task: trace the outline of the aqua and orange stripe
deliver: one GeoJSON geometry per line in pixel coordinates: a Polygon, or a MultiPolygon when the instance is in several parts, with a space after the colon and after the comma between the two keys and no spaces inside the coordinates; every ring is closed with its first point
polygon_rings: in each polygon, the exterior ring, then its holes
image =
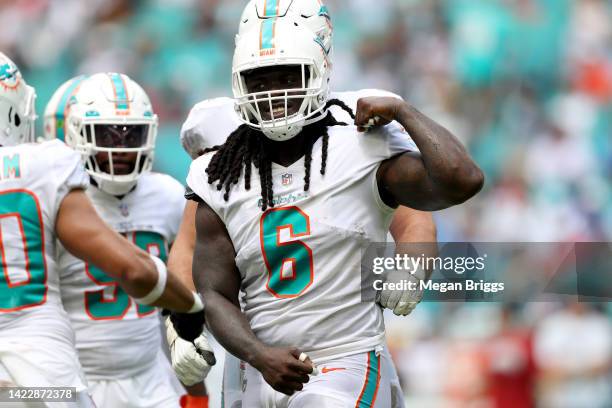
{"type": "Polygon", "coordinates": [[[276,18],[269,18],[262,21],[260,40],[260,50],[270,50],[275,48],[275,38],[276,18]]]}
{"type": "Polygon", "coordinates": [[[130,115],[130,108],[129,97],[127,93],[126,85],[123,78],[121,74],[115,73],[110,73],[109,75],[113,88],[115,98],[116,102],[115,103],[116,113],[119,115],[130,115]]]}
{"type": "Polygon", "coordinates": [[[374,407],[380,382],[380,357],[374,350],[368,353],[367,369],[365,381],[358,399],[355,405],[355,408],[372,408],[374,407]]]}
{"type": "Polygon", "coordinates": [[[280,1],[282,0],[265,0],[264,5],[264,16],[262,17],[278,17],[279,13],[280,1]]]}
{"type": "Polygon", "coordinates": [[[78,91],[82,82],[86,79],[86,75],[81,75],[81,76],[74,78],[62,95],[55,110],[55,134],[56,138],[62,141],[65,141],[66,125],[65,121],[67,116],[70,104],[70,100],[78,91]]]}
{"type": "Polygon", "coordinates": [[[264,13],[261,25],[260,40],[260,51],[267,51],[275,49],[275,39],[276,19],[279,15],[280,3],[281,0],[264,0],[264,13]]]}

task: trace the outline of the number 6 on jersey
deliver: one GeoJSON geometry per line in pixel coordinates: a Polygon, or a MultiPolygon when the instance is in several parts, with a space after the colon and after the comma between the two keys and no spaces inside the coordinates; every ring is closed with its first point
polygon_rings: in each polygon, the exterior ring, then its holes
{"type": "Polygon", "coordinates": [[[310,218],[296,206],[288,207],[274,208],[267,211],[260,218],[260,239],[262,254],[268,273],[267,289],[275,296],[281,298],[291,298],[299,296],[313,283],[314,271],[312,251],[310,247],[296,238],[310,235],[310,218]]]}

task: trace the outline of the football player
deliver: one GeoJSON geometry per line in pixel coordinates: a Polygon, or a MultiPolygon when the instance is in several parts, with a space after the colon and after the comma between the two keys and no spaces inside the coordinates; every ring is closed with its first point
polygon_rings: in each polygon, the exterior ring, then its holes
{"type": "Polygon", "coordinates": [[[234,92],[243,125],[231,134],[224,144],[193,162],[188,182],[199,205],[196,217],[198,240],[194,257],[194,275],[207,300],[209,327],[227,349],[247,361],[247,381],[242,403],[246,406],[391,406],[388,375],[380,367],[389,364],[378,351],[382,348],[384,328],[380,309],[372,303],[360,302],[360,251],[370,242],[384,240],[394,206],[401,204],[431,211],[464,202],[482,187],[482,174],[453,135],[396,97],[365,97],[357,102],[356,126],[342,126],[327,109],[334,104],[350,111],[342,101],[327,99],[329,62],[326,50],[314,34],[296,21],[276,17],[283,8],[268,6],[277,2],[265,2],[259,27],[239,35],[234,60],[234,92]],[[422,153],[405,153],[413,149],[406,133],[384,125],[396,119],[413,137],[422,153]],[[324,366],[322,373],[303,386],[312,367],[306,355],[295,348],[306,350],[314,362],[324,366]],[[356,132],[378,123],[379,127],[364,137],[356,132]],[[238,291],[243,288],[244,315],[239,312],[238,291]],[[259,181],[250,175],[258,173],[259,181]]]}
{"type": "MultiPolygon", "coordinates": [[[[181,143],[188,154],[194,159],[200,156],[206,148],[222,144],[225,140],[241,123],[234,109],[234,100],[226,97],[202,101],[192,109],[181,130],[181,143]]],[[[405,207],[399,207],[395,213],[389,230],[395,242],[413,243],[436,242],[435,224],[430,213],[418,211],[405,207]]],[[[197,204],[190,200],[186,205],[178,236],[170,252],[168,264],[173,272],[184,276],[183,282],[187,285],[193,285],[191,275],[192,258],[195,242],[195,231],[194,218],[197,204]]],[[[241,400],[243,377],[243,364],[231,354],[226,353],[223,370],[222,397],[226,407],[238,406],[241,400]]],[[[350,108],[355,109],[358,98],[364,96],[385,95],[385,92],[378,90],[362,90],[355,92],[334,92],[331,97],[343,100],[350,108]]],[[[405,405],[397,373],[390,359],[391,365],[385,365],[384,369],[389,371],[392,388],[392,408],[403,408],[405,405]]],[[[411,308],[399,304],[400,299],[399,295],[409,295],[408,291],[390,291],[387,296],[388,302],[383,304],[398,315],[407,315],[418,302],[412,303],[411,308]],[[396,299],[390,299],[394,294],[396,299]]],[[[192,369],[196,364],[189,361],[190,355],[172,352],[173,366],[180,372],[188,367],[192,369]]],[[[334,116],[347,121],[351,119],[344,110],[331,107],[334,116]]],[[[168,336],[175,336],[173,327],[168,327],[168,336]]],[[[383,353],[389,353],[386,347],[383,353]]]]}
{"type": "MultiPolygon", "coordinates": [[[[46,139],[58,138],[83,155],[92,184],[86,192],[97,211],[105,221],[134,244],[165,261],[169,246],[174,240],[185,202],[182,185],[169,176],[151,172],[158,122],[147,94],[138,84],[125,75],[117,73],[103,73],[85,77],[77,77],[67,82],[58,89],[48,104],[45,114],[46,139]]],[[[96,405],[103,408],[178,407],[180,396],[184,393],[167,361],[161,346],[159,315],[155,308],[137,304],[101,270],[75,257],[60,245],[59,256],[62,300],[76,334],[76,345],[81,363],[96,405]]],[[[196,352],[193,364],[207,372],[214,363],[210,347],[203,335],[194,341],[199,350],[208,353],[209,362],[196,352]]]]}
{"type": "MultiPolygon", "coordinates": [[[[0,180],[0,244],[3,272],[0,276],[0,383],[5,386],[54,387],[73,387],[77,393],[65,396],[73,399],[70,406],[88,407],[94,405],[86,391],[86,385],[74,346],[74,338],[68,317],[61,304],[56,252],[59,243],[76,255],[106,272],[140,305],[157,305],[201,314],[202,306],[199,297],[189,291],[167,272],[164,263],[127,242],[101,220],[83,190],[87,187],[88,178],[79,155],[58,141],[33,144],[35,115],[34,106],[35,90],[27,85],[15,64],[0,52],[0,160],[3,164],[0,180]]],[[[63,403],[49,403],[48,406],[69,406],[63,403]]]]}

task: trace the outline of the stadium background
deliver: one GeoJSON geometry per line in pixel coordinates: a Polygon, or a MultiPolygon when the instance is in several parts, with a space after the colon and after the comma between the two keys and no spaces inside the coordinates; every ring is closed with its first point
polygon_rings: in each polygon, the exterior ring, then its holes
{"type": "MultiPolygon", "coordinates": [[[[463,140],[487,175],[486,189],[467,204],[436,214],[439,241],[612,241],[612,1],[599,0],[328,0],[335,29],[333,89],[381,88],[395,92],[454,131],[463,140]]],[[[146,87],[161,121],[155,168],[184,181],[189,161],[178,140],[179,129],[190,108],[201,99],[231,95],[230,78],[233,41],[244,0],[161,0],[155,1],[93,0],[0,0],[0,49],[16,61],[28,82],[38,90],[37,111],[40,117],[50,96],[59,85],[76,74],[109,71],[125,72],[146,87]]],[[[578,304],[561,297],[556,302],[506,305],[491,304],[424,303],[407,319],[388,317],[388,338],[410,406],[529,407],[535,399],[541,406],[612,407],[612,308],[609,303],[578,304]]]]}

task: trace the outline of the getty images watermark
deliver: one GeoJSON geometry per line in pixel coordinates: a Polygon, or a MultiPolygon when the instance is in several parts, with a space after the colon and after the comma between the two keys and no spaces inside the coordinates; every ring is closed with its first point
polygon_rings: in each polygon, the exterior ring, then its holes
{"type": "Polygon", "coordinates": [[[423,291],[423,301],[484,302],[511,302],[546,301],[569,295],[580,301],[612,301],[612,244],[605,242],[571,243],[464,243],[412,243],[408,244],[378,243],[370,244],[362,253],[361,265],[362,283],[362,301],[371,301],[381,291],[423,291]]]}
{"type": "Polygon", "coordinates": [[[407,254],[396,254],[391,257],[375,257],[372,262],[372,272],[380,278],[373,281],[373,290],[386,290],[437,291],[443,293],[451,291],[481,291],[487,293],[495,293],[504,290],[504,282],[488,282],[483,279],[476,280],[470,279],[451,281],[438,281],[424,278],[428,271],[443,271],[462,275],[468,271],[485,271],[486,265],[487,253],[477,257],[451,257],[429,256],[422,254],[418,256],[411,256],[407,254]],[[413,276],[419,275],[419,271],[424,271],[424,276],[418,276],[419,279],[401,279],[397,281],[389,281],[385,278],[385,274],[402,271],[413,276]]]}

